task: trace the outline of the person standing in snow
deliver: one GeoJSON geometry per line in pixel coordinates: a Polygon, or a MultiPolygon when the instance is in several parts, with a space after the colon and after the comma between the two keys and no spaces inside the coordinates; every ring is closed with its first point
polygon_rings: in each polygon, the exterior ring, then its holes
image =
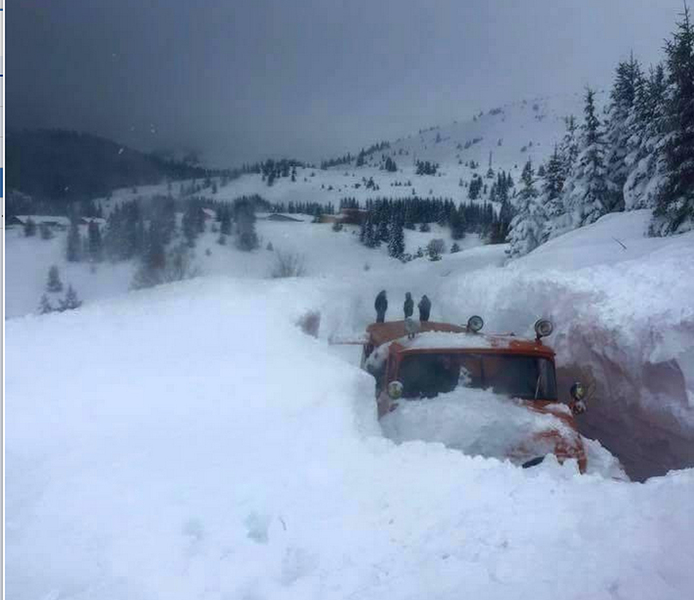
{"type": "Polygon", "coordinates": [[[377,323],[383,323],[385,319],[385,315],[387,310],[388,304],[385,290],[382,290],[377,296],[375,302],[375,309],[377,313],[377,323]]]}
{"type": "Polygon", "coordinates": [[[406,299],[404,303],[404,315],[405,319],[406,319],[412,316],[414,307],[414,303],[410,292],[406,292],[406,299]]]}
{"type": "Polygon", "coordinates": [[[420,321],[425,322],[429,320],[430,313],[431,307],[431,302],[425,294],[423,296],[418,304],[420,321]]]}

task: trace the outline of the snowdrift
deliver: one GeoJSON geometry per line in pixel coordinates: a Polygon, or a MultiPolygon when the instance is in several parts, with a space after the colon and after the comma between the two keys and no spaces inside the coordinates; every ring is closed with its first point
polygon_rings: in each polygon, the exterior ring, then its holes
{"type": "Polygon", "coordinates": [[[489,268],[452,275],[437,293],[444,305],[440,310],[461,323],[471,314],[483,314],[489,331],[512,331],[520,335],[532,335],[531,328],[537,318],[549,317],[555,322],[555,332],[548,342],[557,350],[561,391],[567,393],[570,382],[578,378],[597,382],[597,396],[586,416],[581,418],[584,434],[597,438],[619,455],[632,476],[643,477],[694,464],[694,303],[694,234],[687,234],[671,238],[646,238],[650,211],[608,215],[593,225],[556,238],[524,258],[502,268],[489,268]]]}
{"type": "Polygon", "coordinates": [[[470,457],[439,444],[416,441],[397,445],[382,436],[375,416],[372,379],[326,351],[323,343],[301,333],[295,320],[323,301],[313,282],[240,282],[219,278],[169,285],[69,312],[7,321],[6,440],[6,590],[12,599],[59,598],[336,598],[541,598],[684,598],[693,586],[694,514],[688,509],[694,489],[694,471],[681,471],[637,485],[577,473],[574,465],[548,461],[528,471],[498,460],[470,457]]]}

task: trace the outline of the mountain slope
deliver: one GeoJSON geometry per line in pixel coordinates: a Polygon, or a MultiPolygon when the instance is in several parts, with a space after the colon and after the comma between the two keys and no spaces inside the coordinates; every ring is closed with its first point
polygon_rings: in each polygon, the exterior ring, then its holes
{"type": "MultiPolygon", "coordinates": [[[[363,166],[357,166],[354,154],[350,163],[324,169],[297,167],[295,181],[289,176],[275,178],[271,186],[260,174],[245,174],[223,186],[214,195],[208,187],[199,194],[218,200],[231,200],[243,195],[258,194],[275,203],[306,202],[338,205],[341,198],[352,197],[362,202],[379,197],[447,197],[459,202],[469,200],[468,185],[474,177],[481,176],[489,186],[481,192],[480,201],[487,199],[493,179],[486,178],[491,152],[492,168],[495,172],[507,171],[517,183],[525,163],[529,158],[537,165],[547,159],[564,134],[566,115],[582,115],[583,101],[580,94],[527,100],[505,105],[476,116],[472,119],[432,128],[391,142],[387,148],[367,154],[363,166]],[[416,161],[431,161],[440,165],[436,175],[417,175],[416,161]],[[397,172],[384,171],[384,157],[391,157],[397,165],[397,172]]],[[[117,197],[125,199],[144,194],[166,193],[166,185],[137,190],[137,195],[123,189],[117,197]]]]}
{"type": "Polygon", "coordinates": [[[89,134],[63,130],[8,130],[6,140],[7,189],[17,189],[38,199],[61,203],[93,199],[117,188],[158,183],[166,178],[180,179],[205,176],[206,171],[199,167],[167,160],[126,147],[110,140],[89,134]]]}

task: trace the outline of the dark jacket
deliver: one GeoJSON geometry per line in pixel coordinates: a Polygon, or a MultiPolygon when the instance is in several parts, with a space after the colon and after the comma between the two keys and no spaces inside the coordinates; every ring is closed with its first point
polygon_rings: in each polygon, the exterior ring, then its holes
{"type": "Polygon", "coordinates": [[[406,299],[404,303],[404,318],[408,318],[412,316],[414,307],[414,302],[409,291],[406,295],[406,299]]]}
{"type": "Polygon", "coordinates": [[[388,304],[385,289],[377,295],[375,302],[375,309],[377,313],[377,322],[384,322],[385,316],[388,306],[388,304]]]}
{"type": "Polygon", "coordinates": [[[431,307],[431,302],[425,294],[418,304],[420,319],[420,321],[428,321],[429,319],[431,307]]]}

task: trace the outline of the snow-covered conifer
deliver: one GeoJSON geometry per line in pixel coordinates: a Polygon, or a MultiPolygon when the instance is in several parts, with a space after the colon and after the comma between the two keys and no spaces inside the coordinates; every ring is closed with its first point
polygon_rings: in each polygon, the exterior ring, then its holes
{"type": "Polygon", "coordinates": [[[77,294],[72,285],[69,285],[67,290],[65,299],[60,301],[59,305],[59,309],[61,312],[67,310],[73,310],[78,308],[82,305],[82,301],[78,298],[77,294]]]}
{"type": "Polygon", "coordinates": [[[60,292],[63,290],[63,285],[60,279],[59,271],[57,266],[54,265],[49,268],[47,284],[46,285],[46,291],[51,293],[60,292]]]}
{"type": "Polygon", "coordinates": [[[388,251],[390,256],[394,258],[401,258],[405,251],[405,243],[403,226],[400,220],[395,218],[391,221],[390,230],[390,238],[388,242],[388,251]]]}
{"type": "Polygon", "coordinates": [[[38,310],[39,314],[47,314],[53,312],[54,310],[46,294],[43,294],[41,298],[40,303],[38,310]]]}
{"type": "Polygon", "coordinates": [[[539,194],[535,186],[535,175],[530,159],[524,167],[521,177],[522,186],[516,197],[517,214],[511,222],[508,238],[510,245],[506,254],[511,258],[516,258],[524,255],[532,251],[543,241],[543,230],[546,220],[542,205],[539,201],[539,194]]]}
{"type": "Polygon", "coordinates": [[[587,88],[585,98],[585,120],[582,127],[581,150],[573,170],[572,176],[567,180],[565,202],[569,219],[569,228],[580,227],[594,222],[615,207],[614,201],[616,188],[608,179],[605,158],[606,151],[603,126],[597,115],[594,90],[587,88]]]}
{"type": "Polygon", "coordinates": [[[77,220],[73,217],[68,232],[66,257],[69,262],[79,262],[82,257],[82,241],[77,220]]]}
{"type": "Polygon", "coordinates": [[[691,20],[689,8],[685,5],[684,12],[675,32],[666,45],[666,57],[668,76],[668,87],[666,103],[668,135],[664,145],[665,172],[663,184],[657,199],[652,226],[652,232],[658,235],[669,235],[694,229],[694,25],[691,20]]]}

